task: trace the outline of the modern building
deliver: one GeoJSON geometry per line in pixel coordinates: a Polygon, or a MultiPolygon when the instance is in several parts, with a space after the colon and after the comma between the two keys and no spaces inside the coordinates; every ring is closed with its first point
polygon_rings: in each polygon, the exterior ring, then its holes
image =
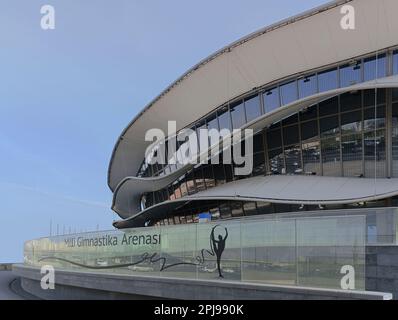
{"type": "Polygon", "coordinates": [[[398,186],[398,36],[398,22],[394,13],[398,8],[398,1],[353,0],[349,1],[336,1],[255,32],[222,49],[199,63],[172,84],[137,115],[120,136],[114,149],[109,167],[108,184],[114,195],[112,208],[122,219],[113,223],[116,228],[126,228],[154,225],[183,224],[197,222],[201,213],[211,213],[212,220],[220,220],[243,216],[318,210],[383,207],[397,206],[398,186]],[[255,134],[253,154],[254,168],[249,176],[235,176],[233,164],[214,164],[184,165],[148,163],[144,153],[151,142],[145,141],[145,132],[152,127],[167,131],[168,119],[177,121],[177,133],[185,129],[253,129],[255,134]],[[353,7],[355,16],[355,29],[343,29],[341,22],[346,12],[341,10],[345,4],[353,7]]]}
{"type": "MultiPolygon", "coordinates": [[[[14,271],[23,278],[22,285],[28,291],[47,299],[55,293],[41,291],[39,267],[49,263],[56,267],[60,297],[74,297],[78,292],[94,296],[116,297],[113,293],[179,299],[389,299],[398,297],[398,27],[397,0],[343,0],[330,3],[260,30],[233,43],[200,62],[171,85],[139,113],[121,134],[113,151],[108,172],[108,184],[113,193],[112,209],[120,216],[114,223],[116,230],[47,237],[26,242],[24,250],[25,263],[14,271]],[[231,133],[202,145],[194,157],[199,163],[175,163],[174,137],[187,132],[200,134],[204,128],[231,133]],[[237,151],[240,145],[253,162],[249,174],[243,175],[237,173],[242,164],[234,158],[230,163],[226,151],[237,151]],[[151,153],[146,152],[152,142],[144,139],[150,129],[169,133],[151,153]],[[253,132],[253,149],[247,148],[249,140],[237,141],[239,129],[253,132]],[[160,154],[167,156],[167,163],[152,161],[160,154]],[[177,127],[170,132],[170,121],[175,121],[177,127]],[[232,136],[232,146],[225,143],[232,136]]],[[[180,151],[189,140],[176,143],[180,151]]]]}

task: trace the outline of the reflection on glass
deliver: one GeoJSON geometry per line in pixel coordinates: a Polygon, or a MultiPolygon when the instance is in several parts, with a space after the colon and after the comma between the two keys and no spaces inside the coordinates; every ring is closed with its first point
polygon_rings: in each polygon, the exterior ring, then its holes
{"type": "Polygon", "coordinates": [[[286,172],[288,174],[297,174],[302,172],[301,153],[300,147],[299,145],[296,145],[285,148],[285,152],[286,172]]]}
{"type": "Polygon", "coordinates": [[[341,128],[342,134],[349,133],[360,132],[362,129],[362,112],[363,111],[359,110],[358,111],[347,113],[341,115],[341,128]]]}
{"type": "Polygon", "coordinates": [[[282,105],[286,105],[296,100],[297,100],[298,95],[297,94],[297,85],[296,81],[294,81],[280,86],[281,99],[281,103],[282,105]]]}
{"type": "Polygon", "coordinates": [[[274,174],[284,174],[286,173],[284,161],[284,156],[281,148],[269,151],[269,157],[271,173],[274,174]]]}
{"type": "Polygon", "coordinates": [[[319,175],[321,174],[320,165],[320,141],[318,140],[319,141],[315,141],[304,143],[302,145],[303,167],[304,172],[308,174],[312,174],[319,175]]]}
{"type": "Polygon", "coordinates": [[[324,92],[338,88],[338,79],[337,68],[318,73],[318,82],[319,92],[324,92]]]}
{"type": "Polygon", "coordinates": [[[342,146],[343,172],[343,176],[348,177],[357,177],[363,175],[362,164],[362,134],[350,134],[352,135],[342,136],[342,146]]]}
{"type": "Polygon", "coordinates": [[[246,116],[247,122],[249,122],[257,118],[261,115],[262,111],[261,113],[260,99],[258,95],[255,96],[247,99],[246,99],[244,103],[245,104],[246,116]]]}
{"type": "Polygon", "coordinates": [[[239,102],[238,104],[231,105],[230,111],[231,113],[232,123],[233,129],[237,129],[240,128],[246,123],[244,106],[243,102],[239,102]]]}
{"type": "Polygon", "coordinates": [[[305,98],[305,97],[313,95],[317,93],[317,80],[316,75],[310,75],[312,76],[307,76],[303,78],[298,80],[299,94],[299,99],[305,98]]]}
{"type": "Polygon", "coordinates": [[[364,133],[364,137],[365,169],[365,177],[374,178],[375,176],[378,178],[386,178],[386,151],[385,134],[385,130],[378,130],[364,133]]]}
{"type": "Polygon", "coordinates": [[[270,89],[266,91],[263,95],[264,103],[266,112],[270,112],[280,107],[280,100],[279,93],[279,89],[278,87],[276,88],[270,89]]]}
{"type": "Polygon", "coordinates": [[[381,78],[386,77],[387,69],[386,61],[386,56],[384,53],[383,55],[379,55],[378,58],[374,57],[364,59],[364,80],[367,81],[373,80],[377,78],[381,78]]]}
{"type": "Polygon", "coordinates": [[[330,116],[332,117],[322,118],[320,120],[320,127],[321,137],[333,136],[339,133],[339,120],[338,116],[330,116]]]}
{"type": "Polygon", "coordinates": [[[361,62],[357,62],[349,65],[344,66],[340,68],[340,85],[341,87],[345,87],[353,85],[361,82],[362,80],[362,69],[361,62]]]}
{"type": "Polygon", "coordinates": [[[321,140],[321,152],[322,156],[323,176],[341,176],[340,152],[340,143],[339,138],[329,138],[321,140]]]}

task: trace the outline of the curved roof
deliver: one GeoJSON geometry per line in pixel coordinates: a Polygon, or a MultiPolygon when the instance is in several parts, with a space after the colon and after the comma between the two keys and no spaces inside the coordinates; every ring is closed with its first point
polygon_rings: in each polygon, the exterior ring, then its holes
{"type": "Polygon", "coordinates": [[[149,208],[125,220],[116,222],[113,224],[119,228],[134,227],[144,225],[145,221],[150,218],[161,218],[170,209],[174,209],[190,201],[228,200],[249,201],[258,201],[274,203],[317,205],[348,204],[352,203],[373,201],[398,195],[398,179],[375,179],[340,177],[311,176],[297,175],[273,175],[269,176],[260,176],[247,179],[239,180],[189,196],[184,197],[177,200],[169,201],[164,202],[149,208]]]}
{"type": "Polygon", "coordinates": [[[113,152],[108,171],[108,185],[113,191],[121,180],[128,176],[135,176],[143,160],[145,150],[149,143],[144,141],[145,131],[150,128],[157,128],[167,131],[167,120],[177,120],[177,131],[197,120],[224,103],[253,89],[293,75],[332,64],[396,45],[397,41],[398,20],[395,15],[398,10],[398,2],[394,0],[375,1],[371,0],[345,0],[343,1],[334,1],[323,6],[256,32],[219,51],[201,62],[190,70],[168,88],[144,109],[128,126],[119,138],[113,152]],[[340,6],[348,2],[354,6],[357,14],[355,30],[343,30],[340,25],[341,15],[340,6]]]}
{"type": "MultiPolygon", "coordinates": [[[[161,190],[193,167],[189,163],[176,171],[169,174],[157,177],[148,178],[126,177],[119,183],[114,192],[112,208],[122,218],[126,218],[135,214],[141,211],[140,204],[140,196],[145,192],[161,190]]],[[[256,130],[261,129],[285,118],[302,110],[314,104],[342,93],[357,90],[362,90],[378,88],[398,88],[398,76],[393,76],[362,83],[348,87],[332,90],[316,94],[297,101],[277,109],[260,117],[245,125],[243,128],[256,130]]],[[[198,158],[199,160],[203,154],[209,154],[209,150],[218,149],[222,142],[220,139],[219,143],[212,146],[208,150],[202,151],[198,158]]]]}

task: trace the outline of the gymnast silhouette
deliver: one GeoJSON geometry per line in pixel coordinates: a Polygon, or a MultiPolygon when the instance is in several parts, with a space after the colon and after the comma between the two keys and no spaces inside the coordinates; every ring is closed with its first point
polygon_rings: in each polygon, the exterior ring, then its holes
{"type": "Polygon", "coordinates": [[[223,252],[225,248],[225,243],[228,236],[228,233],[227,228],[225,228],[226,234],[224,238],[223,239],[222,235],[218,235],[218,240],[215,239],[215,237],[214,232],[217,226],[216,226],[212,229],[211,236],[212,248],[217,259],[217,266],[219,274],[219,277],[224,278],[221,272],[221,265],[220,267],[221,257],[223,252]]]}

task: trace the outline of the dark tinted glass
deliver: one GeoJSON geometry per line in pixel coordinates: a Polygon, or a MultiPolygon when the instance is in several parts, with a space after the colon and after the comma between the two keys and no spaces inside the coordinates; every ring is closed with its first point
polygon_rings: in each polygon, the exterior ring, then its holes
{"type": "Polygon", "coordinates": [[[285,146],[297,143],[299,142],[299,134],[298,125],[291,125],[293,126],[284,127],[283,130],[283,142],[285,146]]]}
{"type": "Polygon", "coordinates": [[[360,132],[362,128],[362,112],[363,111],[359,110],[358,111],[347,113],[341,115],[341,129],[343,134],[345,133],[352,132],[350,133],[356,132],[360,132]]]}
{"type": "Polygon", "coordinates": [[[218,112],[218,116],[219,122],[220,130],[224,129],[228,129],[231,130],[231,124],[230,115],[228,109],[228,107],[224,107],[218,112]]]}
{"type": "Polygon", "coordinates": [[[335,135],[335,134],[339,133],[339,120],[338,116],[331,116],[333,117],[329,117],[320,119],[320,129],[321,135],[322,137],[335,135]]]}
{"type": "Polygon", "coordinates": [[[272,131],[268,131],[267,134],[267,141],[268,149],[278,148],[282,146],[281,134],[280,130],[274,130],[272,131]]]}
{"type": "Polygon", "coordinates": [[[318,137],[318,123],[315,119],[314,121],[312,121],[301,123],[301,137],[302,141],[308,140],[313,138],[318,137]]]}
{"type": "Polygon", "coordinates": [[[317,117],[317,105],[315,105],[308,108],[308,109],[301,112],[300,115],[300,121],[302,121],[314,119],[317,117]]]}
{"type": "Polygon", "coordinates": [[[358,91],[353,93],[348,93],[342,94],[340,99],[341,107],[341,112],[343,112],[353,110],[360,108],[361,108],[362,103],[361,102],[361,93],[362,92],[358,91]]]}
{"type": "Polygon", "coordinates": [[[320,103],[319,104],[319,114],[321,117],[324,116],[333,114],[337,114],[339,109],[338,104],[338,97],[334,97],[334,98],[329,99],[320,103]]]}

